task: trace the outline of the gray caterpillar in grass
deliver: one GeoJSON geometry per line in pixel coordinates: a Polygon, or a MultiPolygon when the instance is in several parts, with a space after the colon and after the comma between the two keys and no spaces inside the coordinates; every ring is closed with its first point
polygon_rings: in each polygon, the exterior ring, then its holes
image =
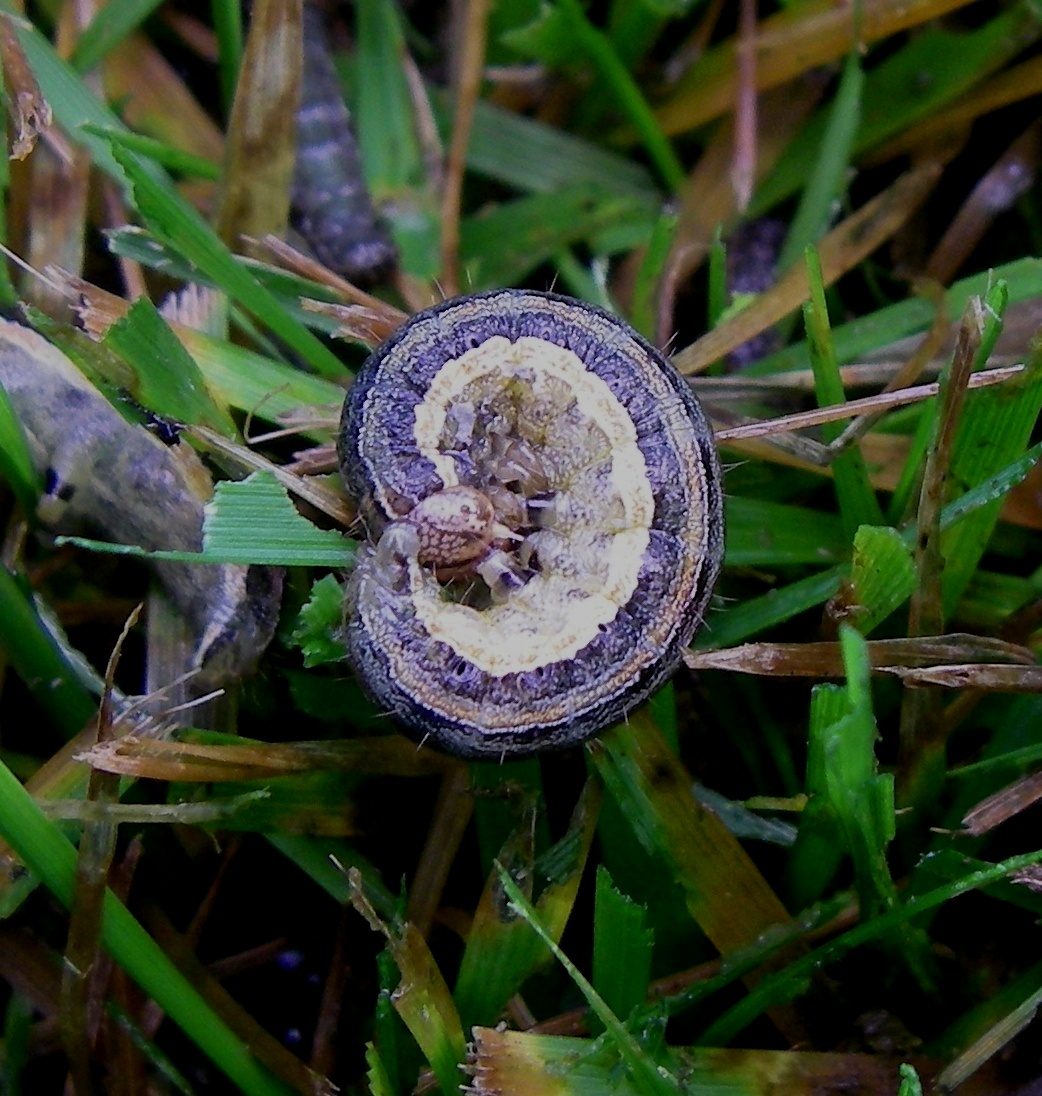
{"type": "Polygon", "coordinates": [[[387,230],[374,209],[366,184],[350,119],[327,40],[322,11],[313,3],[303,4],[303,39],[304,61],[301,80],[301,99],[297,113],[297,154],[291,195],[296,227],[319,260],[330,269],[359,282],[371,282],[387,274],[397,258],[395,248],[387,230]]]}
{"type": "Polygon", "coordinates": [[[722,477],[710,427],[688,384],[665,358],[627,325],[600,309],[553,294],[508,290],[453,299],[413,317],[366,361],[345,401],[338,444],[342,472],[374,538],[350,581],[345,629],[350,657],[366,689],[410,731],[462,757],[497,759],[570,746],[620,720],[670,676],[703,618],[723,553],[722,477]]]}

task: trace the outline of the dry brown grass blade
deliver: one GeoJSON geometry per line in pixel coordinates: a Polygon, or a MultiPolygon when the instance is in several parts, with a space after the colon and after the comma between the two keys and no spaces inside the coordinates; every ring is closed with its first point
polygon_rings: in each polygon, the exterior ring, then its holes
{"type": "Polygon", "coordinates": [[[345,305],[305,298],[300,298],[300,304],[305,311],[331,319],[337,323],[337,328],[330,334],[335,338],[358,342],[371,350],[387,339],[399,324],[389,327],[384,314],[376,312],[362,305],[345,305]]]}
{"type": "MultiPolygon", "coordinates": [[[[718,228],[728,229],[737,216],[735,193],[730,176],[735,137],[734,121],[729,118],[721,123],[681,189],[677,228],[663,272],[656,345],[666,346],[674,330],[674,301],[680,286],[704,261],[718,228]]],[[[820,84],[806,79],[786,89],[767,93],[759,100],[760,131],[756,159],[757,175],[761,178],[771,169],[820,97],[820,84]]]]}
{"type": "MultiPolygon", "coordinates": [[[[777,397],[787,398],[815,393],[812,369],[802,369],[759,376],[749,376],[740,373],[726,376],[699,376],[690,382],[701,399],[711,403],[720,404],[777,397]]],[[[846,392],[856,388],[879,388],[888,392],[907,385],[892,383],[904,368],[904,364],[900,359],[897,349],[879,361],[868,361],[840,367],[839,374],[846,392]]],[[[943,363],[936,348],[919,375],[936,376],[943,363]]],[[[993,353],[989,361],[999,358],[1002,365],[1011,364],[993,353]]]]}
{"type": "MultiPolygon", "coordinates": [[[[745,439],[764,437],[869,413],[877,413],[924,400],[936,396],[939,391],[939,382],[904,389],[849,401],[845,404],[825,407],[715,431],[714,437],[719,444],[745,439]]],[[[1017,365],[993,370],[983,370],[970,376],[966,384],[967,389],[977,389],[1004,382],[1023,372],[1024,366],[1017,365]]]]}
{"type": "Polygon", "coordinates": [[[757,140],[758,120],[756,79],[757,69],[757,0],[739,0],[739,22],[736,46],[736,97],[734,111],[735,129],[734,152],[731,170],[731,180],[737,211],[744,214],[750,201],[757,172],[757,140]]]}
{"type": "Polygon", "coordinates": [[[346,992],[351,966],[349,961],[348,940],[349,911],[346,905],[342,909],[332,954],[329,961],[316,1023],[309,1062],[311,1068],[320,1075],[329,1076],[333,1074],[339,1055],[341,1040],[338,1035],[342,1013],[350,1001],[346,992]]]}
{"type": "MultiPolygon", "coordinates": [[[[35,142],[36,132],[45,138],[44,145],[38,145],[22,170],[14,174],[14,191],[10,200],[21,209],[18,224],[25,235],[19,246],[33,270],[43,270],[50,262],[74,271],[82,271],[84,239],[87,228],[88,186],[90,179],[90,155],[84,148],[72,145],[50,125],[50,107],[42,100],[26,62],[8,20],[0,22],[0,40],[10,99],[14,101],[21,126],[28,127],[18,140],[26,152],[35,142]],[[21,81],[31,81],[27,88],[21,81]]],[[[28,272],[22,276],[22,292],[28,301],[51,316],[66,319],[68,303],[55,288],[28,272]]],[[[68,55],[79,33],[75,13],[67,6],[59,20],[57,29],[59,54],[68,55]]]]}
{"type": "Polygon", "coordinates": [[[261,257],[270,259],[280,266],[327,287],[340,295],[346,304],[362,307],[379,317],[379,321],[389,334],[408,319],[407,313],[370,294],[338,275],[276,236],[269,235],[258,241],[250,239],[246,240],[261,257]]]}
{"type": "Polygon", "coordinates": [[[338,485],[334,486],[329,482],[300,476],[273,462],[243,445],[238,444],[205,427],[192,425],[185,430],[208,448],[231,458],[245,471],[269,471],[289,492],[312,506],[345,528],[355,521],[355,511],[338,485]]]}
{"type": "Polygon", "coordinates": [[[13,927],[9,922],[0,926],[0,976],[45,1018],[54,1016],[57,1012],[61,977],[59,957],[35,934],[26,929],[13,927]]]}
{"type": "MultiPolygon", "coordinates": [[[[89,155],[82,149],[75,149],[69,162],[64,162],[45,147],[39,147],[29,162],[33,200],[28,210],[26,252],[28,263],[37,270],[53,265],[69,270],[81,271],[83,264],[90,170],[89,155]]],[[[49,314],[62,318],[67,314],[68,303],[62,294],[52,289],[47,283],[29,275],[23,281],[23,291],[27,299],[49,314]]]]}
{"type": "Polygon", "coordinates": [[[422,936],[428,937],[450,871],[454,863],[473,811],[473,796],[471,791],[469,770],[463,765],[444,773],[438,798],[409,893],[407,917],[422,936]]]}
{"type": "Polygon", "coordinates": [[[1042,693],[1042,666],[988,666],[975,664],[945,665],[919,669],[893,670],[894,674],[902,679],[907,686],[938,686],[948,688],[1018,693],[1042,693]]]}
{"type": "Polygon", "coordinates": [[[43,267],[43,277],[60,288],[66,299],[72,303],[80,327],[93,339],[100,340],[111,326],[123,318],[129,310],[130,304],[126,299],[101,288],[58,266],[43,267]]]}
{"type": "Polygon", "coordinates": [[[943,625],[940,584],[943,561],[939,547],[941,509],[944,501],[944,486],[959,418],[972,377],[970,371],[980,345],[981,329],[978,314],[972,301],[967,307],[960,327],[950,374],[947,379],[939,382],[940,407],[938,413],[939,431],[927,457],[917,516],[919,530],[916,549],[919,584],[912,598],[909,626],[912,635],[937,634],[943,625]]]}
{"type": "MultiPolygon", "coordinates": [[[[979,309],[979,302],[970,301],[960,326],[950,373],[941,383],[938,413],[938,431],[927,455],[916,515],[917,528],[914,554],[917,582],[910,598],[908,628],[909,636],[934,635],[943,632],[944,614],[941,581],[944,563],[940,548],[940,515],[944,500],[944,488],[957,426],[971,375],[970,371],[981,343],[981,325],[975,306],[979,309]]],[[[945,731],[939,692],[915,687],[904,690],[900,720],[900,753],[897,777],[899,790],[906,795],[914,795],[917,784],[925,794],[914,797],[920,805],[932,802],[933,797],[922,785],[937,780],[945,731]]]]}
{"type": "Polygon", "coordinates": [[[466,154],[482,80],[487,30],[489,0],[464,0],[457,8],[463,13],[455,33],[456,51],[453,76],[455,111],[443,185],[441,205],[441,264],[440,281],[444,295],[448,298],[459,293],[459,246],[462,191],[466,154]]]}
{"type": "Polygon", "coordinates": [[[988,832],[1000,824],[1038,802],[1042,797],[1042,773],[1033,773],[1015,781],[978,803],[963,816],[962,823],[969,835],[976,837],[988,832]]]}
{"type": "MultiPolygon", "coordinates": [[[[110,819],[93,819],[85,822],[79,844],[74,891],[63,968],[59,1021],[63,1045],[69,1060],[69,1071],[77,1093],[93,1092],[91,1064],[93,1042],[101,1020],[104,986],[98,983],[110,973],[110,966],[102,961],[101,926],[109,872],[115,851],[117,824],[110,819]]],[[[113,682],[124,644],[144,606],[138,605],[125,622],[108,662],[97,726],[97,744],[111,741],[116,733],[113,722],[113,682]]],[[[86,800],[101,806],[111,805],[119,800],[119,777],[92,769],[87,783],[86,800]]]]}
{"type": "Polygon", "coordinates": [[[1042,147],[1042,123],[1034,122],[1017,138],[983,176],[966,199],[944,233],[926,264],[925,275],[947,285],[981,241],[995,219],[1029,191],[1036,179],[1042,147]]]}
{"type": "Polygon", "coordinates": [[[997,74],[974,88],[949,108],[931,115],[920,123],[904,131],[885,144],[873,150],[863,158],[862,163],[868,166],[886,162],[899,156],[916,152],[943,138],[948,134],[966,129],[976,120],[1012,104],[1042,93],[1042,57],[1037,56],[997,74]]]}
{"type": "MultiPolygon", "coordinates": [[[[925,668],[948,669],[952,663],[971,664],[982,669],[1037,669],[1033,652],[1027,648],[1000,640],[961,633],[946,635],[867,641],[869,662],[873,670],[883,673],[899,673],[905,670],[925,668]]],[[[825,677],[842,677],[845,673],[841,648],[839,642],[812,642],[802,644],[752,643],[719,650],[685,652],[684,663],[692,670],[712,669],[767,676],[825,677]]]]}
{"type": "Polygon", "coordinates": [[[53,116],[50,105],[42,94],[18,38],[11,25],[11,16],[0,13],[0,51],[8,106],[15,128],[10,155],[11,160],[23,160],[35,149],[37,138],[41,136],[50,142],[55,153],[59,158],[67,161],[71,159],[71,147],[63,135],[52,127],[53,116]]]}
{"type": "MultiPolygon", "coordinates": [[[[757,37],[757,85],[760,90],[778,86],[811,69],[833,62],[847,54],[854,43],[855,17],[853,6],[836,4],[831,0],[815,0],[786,8],[760,22],[757,37]]],[[[668,136],[697,127],[729,111],[735,100],[736,68],[735,59],[736,45],[733,38],[712,52],[678,84],[671,99],[657,112],[658,121],[668,136]]],[[[908,0],[902,4],[887,0],[865,0],[860,5],[860,42],[866,44],[941,16],[966,5],[969,0],[908,0]]]]}
{"type": "Polygon", "coordinates": [[[110,773],[169,781],[200,782],[220,781],[225,782],[254,780],[300,772],[339,770],[377,775],[420,776],[453,773],[464,763],[433,751],[420,749],[412,742],[398,735],[333,741],[301,742],[284,744],[246,743],[239,745],[211,745],[188,741],[157,740],[128,735],[120,740],[84,751],[79,756],[94,768],[110,773]]]}
{"type": "Polygon", "coordinates": [[[234,249],[241,235],[260,237],[268,234],[283,235],[288,223],[290,192],[296,149],[296,112],[300,97],[302,11],[302,0],[256,0],[252,7],[249,29],[229,124],[216,223],[219,236],[234,249]]]}
{"type": "MultiPolygon", "coordinates": [[[[845,220],[823,238],[818,247],[824,282],[827,287],[870,254],[898,230],[926,198],[940,177],[940,167],[928,162],[906,173],[887,189],[845,220]]],[[[689,375],[700,372],[802,305],[810,293],[804,264],[797,264],[784,274],[774,287],[763,294],[750,306],[675,355],[673,360],[682,373],[689,375]]]]}

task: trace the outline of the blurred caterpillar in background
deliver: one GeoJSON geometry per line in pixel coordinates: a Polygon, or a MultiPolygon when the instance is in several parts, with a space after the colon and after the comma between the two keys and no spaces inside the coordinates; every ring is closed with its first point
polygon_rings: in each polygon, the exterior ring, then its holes
{"type": "Polygon", "coordinates": [[[303,63],[300,104],[297,114],[297,154],[292,191],[295,226],[318,259],[330,269],[354,281],[368,283],[384,277],[396,261],[396,251],[389,234],[374,208],[364,178],[358,149],[329,46],[322,8],[313,2],[303,4],[303,63]]]}

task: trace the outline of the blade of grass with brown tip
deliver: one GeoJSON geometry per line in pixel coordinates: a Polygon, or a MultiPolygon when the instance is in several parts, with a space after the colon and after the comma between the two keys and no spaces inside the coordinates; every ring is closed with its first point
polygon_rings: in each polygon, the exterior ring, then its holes
{"type": "MultiPolygon", "coordinates": [[[[673,1050],[687,1092],[726,1093],[731,1096],[807,1096],[834,1091],[897,1092],[900,1059],[876,1054],[678,1047],[673,1050]]],[[[600,1096],[609,1091],[615,1096],[638,1096],[639,1090],[629,1077],[619,1074],[616,1058],[593,1040],[478,1027],[472,1059],[474,1096],[499,1096],[502,1092],[517,1096],[600,1096]]],[[[915,1058],[925,1078],[934,1074],[940,1064],[915,1058]]],[[[986,1084],[967,1096],[984,1096],[986,1084]]]]}
{"type": "Polygon", "coordinates": [[[683,1091],[677,1074],[673,1072],[670,1052],[662,1045],[654,1046],[642,1045],[623,1025],[592,986],[565,954],[542,923],[536,911],[503,866],[497,865],[502,885],[512,910],[529,924],[562,965],[605,1028],[604,1041],[625,1065],[637,1093],[641,1096],[669,1096],[683,1091]]]}

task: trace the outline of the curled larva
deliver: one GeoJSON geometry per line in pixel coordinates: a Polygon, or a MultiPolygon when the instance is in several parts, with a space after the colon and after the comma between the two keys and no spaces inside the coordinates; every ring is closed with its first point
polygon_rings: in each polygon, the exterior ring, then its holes
{"type": "Polygon", "coordinates": [[[724,550],[721,475],[710,427],[687,384],[661,354],[618,318],[578,301],[533,291],[507,290],[453,299],[413,317],[367,360],[345,400],[339,443],[341,468],[350,494],[358,501],[372,537],[350,581],[345,628],[350,658],[365,687],[408,731],[460,756],[500,759],[573,745],[619,720],[669,677],[703,618],[724,550]]]}
{"type": "MultiPolygon", "coordinates": [[[[0,382],[25,433],[34,460],[47,485],[35,516],[53,532],[95,536],[149,550],[199,551],[202,546],[204,507],[212,487],[208,474],[190,447],[178,445],[175,433],[167,445],[142,426],[125,420],[64,354],[33,330],[0,318],[0,382]]],[[[151,561],[150,566],[188,630],[192,648],[186,670],[193,672],[188,689],[200,694],[252,673],[276,630],[282,586],[282,573],[269,567],[151,561]]]]}

